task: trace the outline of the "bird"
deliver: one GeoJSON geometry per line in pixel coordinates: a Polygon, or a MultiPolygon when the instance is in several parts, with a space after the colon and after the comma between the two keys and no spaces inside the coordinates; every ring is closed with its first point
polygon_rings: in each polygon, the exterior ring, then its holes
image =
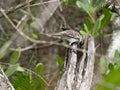
{"type": "Polygon", "coordinates": [[[79,34],[80,33],[72,29],[67,28],[66,30],[64,29],[66,28],[62,29],[65,30],[65,31],[64,31],[57,33],[52,34],[53,37],[63,38],[68,41],[69,41],[70,44],[74,42],[81,41],[82,40],[82,36],[79,34]]]}
{"type": "Polygon", "coordinates": [[[64,88],[63,90],[66,90],[67,87],[67,90],[72,90],[73,87],[72,87],[74,84],[74,80],[75,74],[74,74],[75,72],[77,60],[77,47],[79,43],[80,41],[81,43],[82,37],[79,33],[79,32],[76,31],[72,29],[68,29],[67,27],[66,31],[64,28],[65,31],[62,31],[58,33],[53,34],[52,36],[59,37],[63,38],[69,42],[69,46],[72,48],[67,48],[65,59],[64,68],[64,72],[59,83],[58,88],[57,90],[61,90],[59,89],[64,88]]]}

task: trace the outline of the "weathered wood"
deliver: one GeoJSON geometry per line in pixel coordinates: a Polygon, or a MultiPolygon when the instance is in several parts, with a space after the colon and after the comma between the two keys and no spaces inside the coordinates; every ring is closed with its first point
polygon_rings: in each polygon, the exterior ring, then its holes
{"type": "MultiPolygon", "coordinates": [[[[77,58],[81,60],[78,60],[77,64],[78,64],[76,68],[79,70],[75,72],[77,72],[75,79],[76,77],[76,90],[80,90],[79,89],[81,86],[81,84],[83,80],[85,70],[84,70],[86,66],[86,62],[87,52],[84,51],[87,51],[88,39],[88,38],[89,37],[85,36],[84,35],[83,44],[81,48],[82,50],[83,48],[82,55],[80,58],[77,58]]],[[[80,48],[80,47],[79,46],[79,48],[80,48]]]]}
{"type": "MultiPolygon", "coordinates": [[[[91,36],[88,40],[88,44],[87,48],[88,46],[87,55],[86,60],[87,58],[86,63],[86,65],[84,77],[81,79],[83,80],[79,89],[77,90],[90,90],[92,82],[92,80],[94,72],[94,59],[95,51],[94,38],[92,37],[91,36]]],[[[80,73],[79,72],[79,74],[80,74],[80,73]]]]}
{"type": "MultiPolygon", "coordinates": [[[[66,63],[67,63],[66,67],[65,68],[62,76],[61,77],[61,78],[58,83],[57,90],[90,90],[93,76],[94,70],[94,55],[95,51],[94,42],[94,38],[90,36],[85,36],[85,38],[81,38],[82,40],[80,41],[72,42],[72,45],[70,41],[70,47],[71,45],[72,49],[68,50],[67,59],[68,59],[66,63]],[[83,45],[79,47],[79,48],[84,50],[80,52],[82,53],[80,58],[79,59],[81,60],[77,60],[77,49],[79,45],[77,45],[81,43],[82,41],[83,45]]],[[[72,38],[74,39],[76,38],[72,38]]],[[[72,40],[74,41],[76,40],[72,40]]]]}
{"type": "Polygon", "coordinates": [[[73,49],[69,49],[68,55],[69,55],[68,59],[69,59],[66,64],[68,65],[65,65],[65,70],[61,78],[61,79],[58,84],[57,90],[73,90],[74,79],[75,75],[75,71],[76,67],[74,66],[76,66],[77,58],[77,53],[76,55],[77,51],[78,50],[73,50],[77,48],[77,44],[72,44],[74,45],[71,45],[73,49]]]}
{"type": "Polygon", "coordinates": [[[3,71],[0,65],[0,90],[15,90],[13,86],[12,86],[7,77],[3,71]]]}

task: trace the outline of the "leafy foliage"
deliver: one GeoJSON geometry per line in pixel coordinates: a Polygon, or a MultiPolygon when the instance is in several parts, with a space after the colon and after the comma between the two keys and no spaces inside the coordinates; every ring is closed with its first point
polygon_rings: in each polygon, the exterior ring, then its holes
{"type": "Polygon", "coordinates": [[[56,57],[56,59],[59,69],[58,74],[61,75],[63,71],[64,67],[64,63],[62,59],[58,54],[56,57]]]}
{"type": "Polygon", "coordinates": [[[77,5],[78,7],[83,9],[89,16],[90,17],[85,18],[84,23],[84,28],[79,30],[81,31],[80,32],[82,35],[86,34],[90,34],[95,37],[98,36],[100,36],[100,30],[104,29],[109,23],[111,20],[113,13],[112,13],[107,9],[103,8],[101,9],[103,13],[97,18],[95,18],[95,16],[97,13],[93,6],[86,0],[84,2],[78,1],[77,0],[77,5]]]}
{"type": "Polygon", "coordinates": [[[13,51],[11,54],[10,59],[10,63],[14,64],[15,63],[19,60],[21,53],[21,51],[19,50],[17,51],[13,51]]]}
{"type": "Polygon", "coordinates": [[[57,55],[56,58],[58,64],[60,69],[63,69],[64,63],[61,57],[57,55]]]}
{"type": "Polygon", "coordinates": [[[4,44],[3,45],[0,49],[0,58],[1,60],[4,56],[5,58],[6,53],[7,55],[7,50],[10,44],[10,42],[7,42],[4,44]]]}
{"type": "Polygon", "coordinates": [[[23,72],[25,70],[18,64],[13,64],[15,65],[10,65],[9,67],[5,72],[8,77],[14,73],[14,72],[18,71],[23,72]]]}
{"type": "Polygon", "coordinates": [[[31,79],[29,74],[23,73],[22,74],[18,74],[12,78],[12,83],[16,89],[17,90],[44,90],[45,89],[45,85],[40,78],[36,77],[31,79]]]}
{"type": "Polygon", "coordinates": [[[90,34],[95,37],[98,36],[100,36],[100,30],[104,29],[109,23],[110,22],[112,17],[112,13],[110,11],[106,9],[102,9],[102,10],[104,13],[95,20],[93,21],[92,22],[90,17],[86,18],[85,17],[84,24],[84,28],[79,30],[81,31],[80,32],[82,35],[86,34],[90,34]]]}
{"type": "MultiPolygon", "coordinates": [[[[90,34],[95,37],[96,37],[101,35],[100,30],[103,30],[110,22],[113,15],[113,13],[112,13],[108,10],[102,7],[106,1],[107,0],[75,0],[74,2],[77,7],[81,10],[82,10],[89,15],[87,16],[89,17],[85,18],[84,23],[84,27],[80,29],[80,33],[83,35],[86,34],[90,34]],[[95,15],[100,11],[102,11],[102,14],[98,17],[96,19],[95,15]]],[[[65,3],[73,2],[71,0],[64,0],[65,3]]]]}
{"type": "Polygon", "coordinates": [[[44,69],[44,65],[42,63],[38,63],[35,68],[36,73],[42,75],[43,69],[44,69]]]}
{"type": "Polygon", "coordinates": [[[23,74],[17,74],[17,75],[13,77],[12,82],[12,83],[16,89],[17,90],[32,90],[32,84],[30,83],[30,79],[29,75],[23,74]]]}
{"type": "Polygon", "coordinates": [[[95,90],[117,90],[118,89],[119,90],[120,84],[120,80],[119,82],[120,78],[120,55],[118,51],[116,51],[115,54],[115,61],[117,61],[113,64],[111,63],[110,62],[108,66],[109,72],[108,74],[103,73],[105,74],[103,74],[101,82],[96,86],[95,90]]]}

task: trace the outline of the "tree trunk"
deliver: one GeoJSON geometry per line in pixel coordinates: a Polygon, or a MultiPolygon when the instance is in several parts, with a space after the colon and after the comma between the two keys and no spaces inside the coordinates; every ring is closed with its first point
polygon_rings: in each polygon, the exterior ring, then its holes
{"type": "Polygon", "coordinates": [[[77,61],[76,58],[77,60],[77,55],[78,55],[75,50],[70,51],[71,50],[68,50],[72,53],[68,55],[72,55],[70,56],[68,56],[70,61],[68,61],[68,67],[66,67],[64,73],[62,75],[60,81],[59,79],[57,90],[90,90],[92,82],[93,75],[94,71],[94,57],[95,49],[94,42],[94,38],[90,36],[85,36],[82,41],[83,41],[83,44],[78,48],[82,49],[81,53],[82,53],[79,59],[77,61]],[[76,52],[76,56],[75,54],[76,52]],[[72,69],[71,67],[72,65],[72,69]]]}

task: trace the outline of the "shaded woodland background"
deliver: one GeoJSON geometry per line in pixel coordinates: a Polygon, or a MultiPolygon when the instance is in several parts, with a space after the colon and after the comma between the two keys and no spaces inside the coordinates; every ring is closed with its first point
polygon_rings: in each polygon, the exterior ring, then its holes
{"type": "MultiPolygon", "coordinates": [[[[87,17],[88,15],[82,11],[78,9],[75,5],[71,4],[66,5],[68,6],[62,5],[60,5],[54,12],[48,10],[50,9],[47,6],[54,4],[50,7],[55,8],[54,3],[59,3],[55,0],[49,0],[52,2],[50,2],[46,0],[33,0],[30,4],[29,1],[31,0],[0,0],[0,7],[7,11],[8,11],[12,8],[24,3],[28,3],[18,9],[13,10],[9,13],[7,14],[10,18],[12,22],[16,25],[21,21],[21,18],[25,18],[22,22],[19,27],[19,29],[27,35],[35,39],[41,40],[45,40],[46,42],[53,41],[56,43],[61,41],[48,36],[46,34],[58,32],[62,31],[61,27],[65,26],[66,27],[70,27],[74,29],[79,30],[80,29],[78,28],[83,26],[84,17],[87,17]],[[42,24],[42,19],[44,23],[45,24],[40,26],[39,24],[34,23],[37,19],[39,22],[39,18],[40,19],[42,24]],[[43,4],[38,5],[34,6],[30,6],[30,5],[34,5],[36,3],[43,3],[43,4]],[[47,21],[45,17],[49,16],[50,16],[51,15],[51,16],[47,21]],[[48,9],[45,13],[43,12],[48,9]],[[45,3],[42,2],[47,2],[45,3]],[[53,16],[51,13],[52,12],[53,16]]],[[[0,13],[0,47],[1,47],[6,43],[11,40],[12,42],[7,49],[7,53],[5,54],[4,58],[2,58],[0,62],[6,70],[9,65],[19,63],[21,67],[23,67],[27,68],[27,74],[33,74],[33,78],[36,77],[36,74],[32,73],[35,69],[38,64],[40,64],[40,70],[42,71],[40,75],[42,75],[45,79],[47,81],[48,85],[42,84],[46,86],[40,89],[28,89],[31,90],[52,90],[56,86],[59,75],[58,70],[59,72],[59,67],[57,63],[57,61],[58,57],[63,59],[64,61],[65,56],[65,52],[66,48],[64,47],[49,43],[42,43],[36,44],[26,39],[17,32],[14,28],[3,15],[4,14],[0,13]],[[11,61],[10,59],[12,55],[18,48],[22,48],[21,49],[20,55],[17,61],[11,61]],[[13,40],[11,38],[15,37],[13,40]],[[29,48],[27,50],[27,47],[31,47],[29,48]]],[[[96,51],[100,56],[96,56],[95,73],[96,73],[95,80],[96,81],[98,80],[100,76],[99,63],[99,57],[105,54],[107,50],[111,40],[111,35],[109,36],[103,36],[95,38],[96,42],[96,51]]],[[[101,32],[105,34],[112,34],[111,23],[102,31],[101,32]]],[[[9,76],[12,82],[12,79],[12,78],[20,72],[15,72],[10,75],[9,76]]],[[[24,90],[28,90],[26,89],[21,89],[24,90]]],[[[13,58],[15,57],[13,54],[13,58]]]]}

